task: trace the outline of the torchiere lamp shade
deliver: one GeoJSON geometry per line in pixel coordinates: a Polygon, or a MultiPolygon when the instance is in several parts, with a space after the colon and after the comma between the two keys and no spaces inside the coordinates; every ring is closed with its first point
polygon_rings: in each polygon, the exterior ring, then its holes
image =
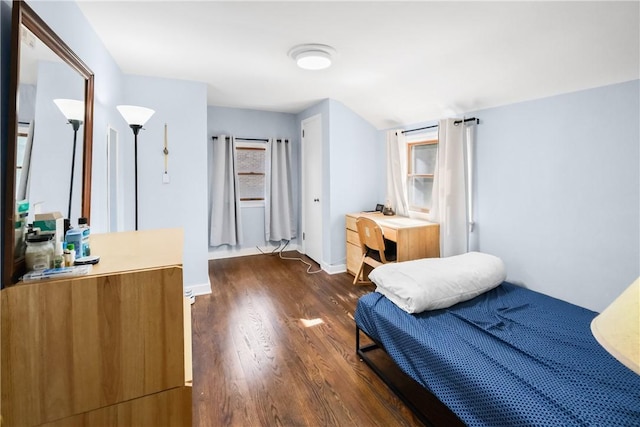
{"type": "Polygon", "coordinates": [[[136,125],[143,126],[150,118],[155,112],[154,110],[144,107],[135,106],[129,105],[120,105],[116,107],[125,120],[129,125],[136,125]]]}
{"type": "Polygon", "coordinates": [[[592,320],[591,327],[592,333],[596,339],[609,353],[635,373],[640,374],[640,277],[601,313],[592,320]]]}
{"type": "Polygon", "coordinates": [[[68,121],[77,120],[81,122],[85,119],[85,105],[83,101],[76,100],[70,99],[54,99],[54,103],[56,104],[63,114],[68,121]]]}

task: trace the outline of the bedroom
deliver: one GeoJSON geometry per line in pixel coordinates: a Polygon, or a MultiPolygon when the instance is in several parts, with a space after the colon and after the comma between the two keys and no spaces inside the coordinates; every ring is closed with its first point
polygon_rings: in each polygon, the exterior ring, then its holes
{"type": "MultiPolygon", "coordinates": [[[[601,67],[608,55],[627,58],[629,67],[597,84],[582,86],[575,75],[556,77],[570,89],[533,95],[526,99],[480,109],[472,104],[477,93],[463,93],[467,107],[455,113],[479,117],[481,122],[477,129],[477,248],[501,256],[509,268],[510,280],[599,312],[639,274],[640,218],[639,135],[638,25],[636,1],[624,5],[633,12],[621,14],[631,18],[631,25],[624,24],[629,41],[613,51],[588,51],[600,60],[583,66],[601,67]]],[[[348,102],[330,98],[295,114],[260,110],[259,105],[238,109],[207,103],[207,84],[192,80],[186,72],[182,80],[123,73],[77,5],[71,2],[33,2],[33,7],[89,65],[96,75],[94,161],[91,223],[95,232],[107,231],[105,134],[108,124],[116,127],[123,145],[133,138],[114,106],[123,102],[154,107],[158,113],[140,136],[141,142],[153,141],[141,176],[155,177],[141,182],[140,198],[143,228],[185,227],[185,284],[197,293],[206,293],[216,284],[209,281],[207,262],[211,255],[206,236],[208,228],[206,142],[216,132],[232,132],[248,137],[267,137],[276,132],[287,132],[287,137],[298,138],[300,120],[318,112],[332,124],[333,139],[326,141],[331,161],[325,164],[326,198],[331,206],[322,219],[326,226],[324,261],[328,270],[339,271],[344,262],[344,213],[368,209],[384,200],[384,174],[378,174],[370,184],[351,189],[340,188],[340,183],[355,176],[345,165],[358,149],[341,144],[346,137],[376,145],[368,160],[378,168],[384,169],[384,133],[389,128],[410,128],[435,122],[443,113],[424,113],[391,123],[374,126],[351,109],[348,102]],[[162,185],[162,123],[169,122],[169,168],[172,183],[162,185]],[[275,123],[280,128],[247,128],[246,121],[275,123]]],[[[9,30],[11,2],[2,1],[3,138],[5,138],[9,30]]],[[[153,25],[153,21],[140,18],[129,26],[132,32],[153,25]]],[[[131,155],[127,154],[126,182],[133,181],[131,155]]],[[[132,192],[129,188],[125,192],[128,213],[132,210],[132,192]]],[[[499,77],[516,79],[520,70],[516,68],[499,77]]],[[[158,46],[139,47],[140,51],[160,52],[158,46]]],[[[132,217],[128,215],[125,228],[132,229],[132,217]]],[[[611,38],[626,37],[612,31],[611,38]]],[[[257,240],[260,236],[259,229],[251,234],[257,240]]],[[[563,35],[550,33],[560,41],[563,35]]]]}

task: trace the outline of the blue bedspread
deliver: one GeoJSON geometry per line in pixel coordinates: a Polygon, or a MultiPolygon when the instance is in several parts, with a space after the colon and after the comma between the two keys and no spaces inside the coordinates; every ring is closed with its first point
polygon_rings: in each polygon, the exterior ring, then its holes
{"type": "Polygon", "coordinates": [[[614,359],[595,340],[590,331],[590,322],[597,313],[505,282],[498,287],[469,301],[445,309],[409,315],[377,292],[360,297],[355,314],[356,324],[370,336],[384,345],[387,352],[404,372],[431,391],[468,426],[640,426],[640,377],[614,359]]]}

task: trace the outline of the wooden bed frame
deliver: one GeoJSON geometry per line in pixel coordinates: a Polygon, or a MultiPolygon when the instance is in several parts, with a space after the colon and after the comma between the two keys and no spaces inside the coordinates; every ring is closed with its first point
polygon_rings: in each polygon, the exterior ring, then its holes
{"type": "Polygon", "coordinates": [[[368,335],[356,325],[356,353],[416,416],[424,425],[436,427],[441,426],[445,427],[466,426],[463,422],[445,405],[433,394],[403,372],[399,368],[388,355],[383,345],[368,335]],[[361,345],[360,332],[372,342],[361,345]]]}

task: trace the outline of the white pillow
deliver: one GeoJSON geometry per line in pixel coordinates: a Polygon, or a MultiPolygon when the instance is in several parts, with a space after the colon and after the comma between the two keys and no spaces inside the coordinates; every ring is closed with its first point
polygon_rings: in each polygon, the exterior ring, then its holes
{"type": "Polygon", "coordinates": [[[505,266],[501,259],[492,255],[476,252],[470,252],[465,254],[444,258],[428,258],[405,262],[385,264],[374,269],[369,275],[370,280],[377,285],[376,291],[384,295],[402,309],[410,313],[417,313],[427,310],[446,308],[460,302],[468,300],[499,285],[506,277],[505,266]]]}

